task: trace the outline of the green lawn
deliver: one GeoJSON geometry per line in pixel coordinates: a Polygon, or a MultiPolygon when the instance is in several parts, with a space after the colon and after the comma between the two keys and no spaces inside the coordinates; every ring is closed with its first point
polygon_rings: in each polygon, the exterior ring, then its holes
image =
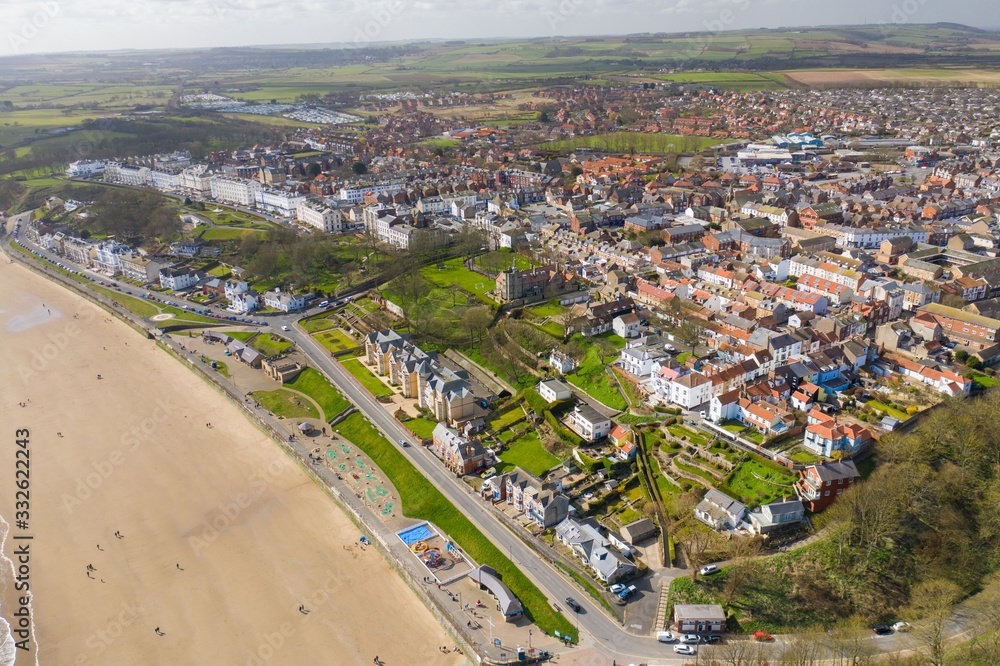
{"type": "Polygon", "coordinates": [[[885,404],[876,400],[870,400],[865,403],[868,407],[881,411],[886,414],[894,417],[902,421],[908,419],[909,417],[905,412],[885,404]]]}
{"type": "Polygon", "coordinates": [[[519,407],[512,408],[500,416],[490,421],[489,426],[492,430],[497,431],[525,416],[524,410],[519,407]]]}
{"type": "Polygon", "coordinates": [[[363,450],[389,479],[400,494],[402,514],[409,517],[431,521],[446,533],[478,563],[490,565],[499,572],[504,582],[524,605],[526,618],[552,635],[555,631],[574,636],[573,625],[550,606],[544,594],[456,508],[393,446],[372,427],[359,413],[350,416],[338,425],[337,432],[363,450]]]}
{"type": "Polygon", "coordinates": [[[535,324],[534,322],[527,322],[538,329],[557,339],[560,343],[563,339],[564,333],[564,325],[555,320],[546,322],[544,325],[535,324]]]}
{"type": "Polygon", "coordinates": [[[593,397],[613,409],[624,411],[627,407],[627,403],[619,391],[613,378],[605,372],[606,364],[601,360],[599,351],[597,347],[591,347],[575,373],[567,375],[567,379],[593,397]]]}
{"type": "Polygon", "coordinates": [[[149,317],[159,313],[159,309],[151,303],[141,299],[121,294],[114,290],[90,284],[89,288],[100,293],[110,299],[116,302],[133,314],[140,317],[149,317]]]}
{"type": "Polygon", "coordinates": [[[421,269],[421,274],[433,283],[441,287],[446,287],[450,285],[456,285],[469,292],[480,295],[493,290],[495,286],[495,281],[482,275],[469,270],[463,264],[461,258],[455,258],[439,264],[432,264],[421,269]],[[438,267],[443,265],[443,269],[438,267]]]}
{"type": "Polygon", "coordinates": [[[995,378],[978,372],[973,374],[972,381],[978,384],[983,388],[989,388],[997,384],[998,380],[995,378]]]}
{"type": "Polygon", "coordinates": [[[417,437],[423,440],[431,438],[433,431],[438,423],[422,418],[414,418],[403,422],[403,425],[413,433],[417,437]]]}
{"type": "Polygon", "coordinates": [[[683,492],[681,488],[673,482],[673,480],[664,475],[660,469],[658,461],[650,456],[650,466],[654,477],[654,481],[658,489],[661,496],[665,500],[672,495],[679,494],[683,492]]]}
{"type": "Polygon", "coordinates": [[[558,304],[545,303],[545,304],[527,308],[527,311],[539,317],[548,317],[562,315],[568,308],[558,304]]]}
{"type": "Polygon", "coordinates": [[[675,424],[668,426],[668,431],[677,438],[686,437],[688,441],[701,445],[705,445],[708,443],[708,439],[703,435],[689,428],[675,424]]]}
{"type": "Polygon", "coordinates": [[[278,355],[294,347],[293,343],[278,335],[273,333],[261,333],[251,340],[250,346],[260,352],[267,357],[278,355]]]}
{"type": "Polygon", "coordinates": [[[360,346],[360,344],[354,340],[343,330],[338,328],[321,331],[313,336],[323,347],[332,353],[342,352],[360,346]]]}
{"type": "Polygon", "coordinates": [[[729,488],[738,495],[744,503],[749,505],[766,504],[785,496],[794,496],[795,492],[793,486],[798,476],[790,471],[781,472],[774,468],[766,465],[753,456],[751,460],[741,463],[737,467],[728,484],[729,488]]]}
{"type": "Polygon", "coordinates": [[[375,396],[386,395],[392,395],[393,391],[361,363],[359,359],[348,359],[342,362],[343,367],[347,370],[368,390],[375,396]]]}
{"type": "Polygon", "coordinates": [[[500,460],[511,465],[520,467],[535,475],[540,476],[553,467],[560,463],[559,459],[544,449],[536,431],[531,431],[519,438],[504,452],[499,456],[500,460]]]}
{"type": "Polygon", "coordinates": [[[202,234],[201,238],[206,241],[224,241],[241,239],[245,235],[250,234],[254,234],[261,238],[265,237],[263,232],[245,229],[225,228],[209,228],[202,234]]]}
{"type": "Polygon", "coordinates": [[[305,368],[291,381],[284,385],[301,392],[311,397],[324,411],[324,419],[329,420],[350,406],[350,402],[346,399],[314,368],[305,368]]]}
{"type": "Polygon", "coordinates": [[[323,317],[319,318],[315,318],[301,321],[300,323],[305,330],[313,333],[329,329],[335,326],[334,322],[327,318],[323,317]]]}
{"type": "Polygon", "coordinates": [[[292,391],[285,389],[278,389],[267,391],[262,390],[252,392],[252,396],[264,407],[275,414],[289,418],[318,418],[319,414],[311,402],[292,391]]]}

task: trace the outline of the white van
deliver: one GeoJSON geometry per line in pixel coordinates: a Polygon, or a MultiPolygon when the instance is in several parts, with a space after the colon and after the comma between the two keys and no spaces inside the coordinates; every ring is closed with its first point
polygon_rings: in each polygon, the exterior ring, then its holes
{"type": "Polygon", "coordinates": [[[673,636],[671,632],[667,631],[657,631],[657,641],[665,643],[674,643],[678,640],[673,636]]]}

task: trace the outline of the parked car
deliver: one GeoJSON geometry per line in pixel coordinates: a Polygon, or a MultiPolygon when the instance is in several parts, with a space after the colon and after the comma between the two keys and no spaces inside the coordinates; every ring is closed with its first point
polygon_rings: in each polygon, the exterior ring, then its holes
{"type": "Polygon", "coordinates": [[[700,410],[700,417],[703,419],[707,418],[707,412],[704,410],[700,410]]]}
{"type": "Polygon", "coordinates": [[[613,594],[617,594],[624,590],[627,587],[623,584],[614,584],[610,586],[609,591],[613,594]]]}
{"type": "Polygon", "coordinates": [[[708,575],[716,573],[719,571],[717,565],[710,564],[703,567],[699,570],[699,575],[708,575]]]}
{"type": "Polygon", "coordinates": [[[758,630],[754,632],[753,638],[757,641],[769,641],[773,640],[772,635],[767,632],[758,630]]]}
{"type": "Polygon", "coordinates": [[[904,621],[900,621],[892,625],[892,629],[897,632],[908,632],[910,629],[910,624],[904,621]]]}
{"type": "Polygon", "coordinates": [[[884,635],[888,635],[894,632],[891,627],[887,625],[877,625],[873,627],[873,632],[880,636],[884,635]]]}
{"type": "Polygon", "coordinates": [[[687,644],[697,644],[701,642],[701,637],[696,634],[686,634],[681,637],[681,642],[687,644]]]}
{"type": "Polygon", "coordinates": [[[686,655],[696,655],[696,650],[689,645],[679,644],[672,647],[675,653],[686,655]]]}
{"type": "Polygon", "coordinates": [[[714,644],[721,643],[723,637],[719,635],[708,635],[703,639],[706,644],[714,644]]]}
{"type": "Polygon", "coordinates": [[[582,611],[582,607],[575,599],[571,597],[566,597],[565,602],[574,612],[578,613],[582,611]]]}
{"type": "Polygon", "coordinates": [[[637,589],[634,585],[630,585],[621,591],[618,595],[620,599],[626,599],[632,596],[637,590],[637,589]]]}
{"type": "Polygon", "coordinates": [[[667,631],[657,631],[657,641],[664,643],[676,643],[677,639],[671,632],[667,631]]]}

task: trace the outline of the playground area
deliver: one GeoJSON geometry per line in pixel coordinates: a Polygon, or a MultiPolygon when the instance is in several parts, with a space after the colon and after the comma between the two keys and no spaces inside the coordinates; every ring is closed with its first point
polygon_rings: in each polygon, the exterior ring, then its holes
{"type": "Polygon", "coordinates": [[[310,456],[312,462],[324,464],[349,486],[357,498],[385,522],[398,517],[399,498],[391,484],[380,476],[380,472],[362,452],[352,445],[342,440],[335,439],[325,445],[312,449],[310,456]]]}
{"type": "Polygon", "coordinates": [[[423,521],[417,524],[396,532],[396,536],[408,547],[410,551],[439,584],[446,584],[464,576],[475,568],[470,561],[453,547],[451,541],[442,535],[429,522],[423,521]]]}

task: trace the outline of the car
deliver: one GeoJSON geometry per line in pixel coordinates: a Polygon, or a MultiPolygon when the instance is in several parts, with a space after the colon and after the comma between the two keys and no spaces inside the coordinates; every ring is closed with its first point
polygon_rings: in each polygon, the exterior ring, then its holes
{"type": "Polygon", "coordinates": [[[877,625],[873,627],[873,632],[880,636],[892,634],[893,632],[892,628],[887,625],[877,625]]]}
{"type": "Polygon", "coordinates": [[[400,445],[404,447],[408,447],[409,445],[405,439],[400,439],[399,441],[400,445]]]}
{"type": "Polygon", "coordinates": [[[689,655],[696,655],[696,650],[689,645],[679,644],[673,646],[674,652],[678,654],[689,655]]]}
{"type": "Polygon", "coordinates": [[[713,574],[719,571],[718,565],[710,564],[703,567],[699,571],[699,575],[708,575],[713,574]]]}
{"type": "Polygon", "coordinates": [[[582,607],[576,600],[571,597],[566,597],[565,602],[574,612],[578,613],[582,611],[582,607]]]}
{"type": "Polygon", "coordinates": [[[697,644],[701,642],[701,637],[696,634],[686,634],[681,637],[681,642],[685,644],[697,644]]]}
{"type": "Polygon", "coordinates": [[[623,602],[634,594],[638,590],[634,585],[630,585],[617,594],[618,598],[623,602]]]}
{"type": "Polygon", "coordinates": [[[613,594],[617,594],[624,590],[626,586],[622,584],[614,584],[610,586],[609,591],[613,594]]]}
{"type": "Polygon", "coordinates": [[[487,401],[485,400],[479,400],[478,403],[483,409],[488,409],[489,406],[487,401]]]}
{"type": "Polygon", "coordinates": [[[723,637],[719,635],[708,635],[703,639],[706,644],[714,644],[721,643],[723,637]]]}
{"type": "Polygon", "coordinates": [[[657,641],[664,643],[677,643],[677,638],[673,634],[668,631],[657,631],[657,641]]]}
{"type": "Polygon", "coordinates": [[[288,331],[290,330],[288,326],[286,325],[284,325],[280,328],[284,331],[288,331]]]}
{"type": "Polygon", "coordinates": [[[328,300],[323,300],[325,301],[320,302],[319,307],[325,307],[330,304],[328,300]]]}
{"type": "Polygon", "coordinates": [[[910,624],[904,621],[900,621],[892,625],[892,629],[897,632],[908,632],[910,629],[910,624]]]}
{"type": "MultiPolygon", "coordinates": [[[[594,493],[592,492],[585,492],[583,496],[585,500],[590,500],[594,498],[594,493]]],[[[624,589],[624,586],[621,586],[622,589],[624,589]]]]}
{"type": "Polygon", "coordinates": [[[700,410],[699,414],[702,419],[708,418],[707,417],[707,412],[704,410],[700,410]]]}
{"type": "Polygon", "coordinates": [[[757,641],[769,641],[774,640],[770,633],[763,631],[759,630],[754,632],[753,638],[757,641]]]}

